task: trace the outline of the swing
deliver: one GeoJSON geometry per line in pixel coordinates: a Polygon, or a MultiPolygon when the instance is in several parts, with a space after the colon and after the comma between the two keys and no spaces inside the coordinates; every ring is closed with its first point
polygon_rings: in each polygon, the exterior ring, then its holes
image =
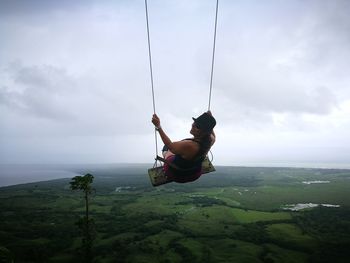
{"type": "MultiPolygon", "coordinates": [[[[148,173],[150,178],[150,180],[153,186],[157,186],[169,183],[174,181],[167,177],[164,171],[164,167],[162,166],[155,166],[152,168],[148,169],[148,173]]],[[[215,167],[212,164],[207,155],[202,162],[201,169],[201,174],[209,173],[215,171],[215,167]]],[[[155,159],[157,160],[155,162],[160,161],[167,164],[174,169],[181,172],[182,171],[186,171],[189,169],[184,169],[179,167],[163,158],[157,155],[155,159]]]]}
{"type": "MultiPolygon", "coordinates": [[[[184,169],[179,167],[173,163],[157,155],[158,151],[157,138],[157,132],[155,129],[155,136],[156,154],[155,163],[153,168],[148,169],[148,174],[151,182],[153,186],[158,186],[172,182],[174,181],[165,174],[164,165],[157,166],[157,162],[161,162],[165,164],[179,172],[187,172],[194,168],[184,169]]],[[[152,61],[151,56],[151,46],[149,29],[148,12],[147,0],[145,0],[145,8],[147,29],[149,61],[152,92],[154,115],[156,111],[155,106],[154,88],[153,81],[152,61]]],[[[208,112],[210,109],[211,98],[213,77],[214,61],[216,41],[217,22],[218,6],[218,0],[216,2],[215,24],[214,31],[213,48],[212,52],[211,75],[210,82],[209,99],[208,112]]],[[[207,155],[202,157],[201,169],[200,173],[203,174],[213,172],[216,170],[212,163],[209,159],[207,155]]]]}

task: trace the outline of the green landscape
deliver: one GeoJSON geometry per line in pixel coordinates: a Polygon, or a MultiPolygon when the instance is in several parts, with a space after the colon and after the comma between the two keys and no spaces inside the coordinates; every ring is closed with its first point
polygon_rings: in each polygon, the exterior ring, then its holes
{"type": "Polygon", "coordinates": [[[157,263],[184,262],[233,262],[262,263],[285,262],[289,263],[316,262],[350,262],[350,170],[334,169],[240,167],[218,166],[216,172],[204,175],[196,182],[184,184],[171,183],[154,188],[148,178],[146,165],[108,165],[87,170],[76,170],[82,174],[89,173],[93,175],[92,190],[89,196],[89,216],[93,222],[91,230],[91,250],[88,260],[84,255],[84,235],[79,224],[86,213],[86,205],[83,192],[71,189],[72,178],[61,179],[4,187],[0,187],[0,262],[99,262],[103,263],[122,262],[153,262],[157,263]]]}

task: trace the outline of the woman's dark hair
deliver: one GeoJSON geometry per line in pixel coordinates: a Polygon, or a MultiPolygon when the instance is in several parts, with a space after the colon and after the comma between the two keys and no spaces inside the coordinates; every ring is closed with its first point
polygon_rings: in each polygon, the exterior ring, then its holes
{"type": "Polygon", "coordinates": [[[198,156],[202,156],[208,152],[211,146],[212,142],[211,136],[211,132],[209,133],[205,133],[205,134],[201,139],[199,143],[200,145],[200,149],[197,155],[198,156]]]}

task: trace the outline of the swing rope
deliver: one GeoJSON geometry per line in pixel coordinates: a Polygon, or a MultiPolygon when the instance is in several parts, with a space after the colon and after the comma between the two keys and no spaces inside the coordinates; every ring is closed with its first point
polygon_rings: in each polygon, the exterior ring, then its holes
{"type": "MultiPolygon", "coordinates": [[[[153,74],[152,63],[151,48],[150,33],[149,26],[148,9],[147,0],[145,0],[145,8],[146,18],[147,30],[148,48],[149,61],[150,73],[151,85],[152,91],[153,109],[153,113],[156,114],[156,109],[155,98],[154,87],[153,74]]],[[[156,128],[154,132],[155,136],[155,145],[156,157],[158,153],[158,148],[157,133],[156,128]]]]}
{"type": "Polygon", "coordinates": [[[212,88],[213,79],[214,63],[215,54],[216,44],[216,40],[217,26],[218,8],[219,0],[217,0],[216,3],[215,21],[214,34],[213,43],[212,58],[211,69],[210,86],[209,97],[208,108],[208,112],[210,109],[211,104],[212,88]]]}
{"type": "MultiPolygon", "coordinates": [[[[154,89],[153,72],[152,63],[151,46],[150,35],[149,24],[148,7],[147,0],[145,0],[145,11],[146,19],[147,31],[148,47],[149,63],[150,71],[151,87],[152,91],[153,109],[153,113],[156,114],[155,94],[154,89]]],[[[214,33],[213,42],[212,59],[211,66],[210,83],[209,96],[208,107],[208,111],[210,110],[212,93],[212,89],[214,66],[215,53],[216,45],[217,23],[218,11],[219,0],[217,0],[216,3],[215,20],[214,33]]],[[[157,132],[155,129],[155,143],[156,157],[158,153],[158,147],[157,132]]]]}

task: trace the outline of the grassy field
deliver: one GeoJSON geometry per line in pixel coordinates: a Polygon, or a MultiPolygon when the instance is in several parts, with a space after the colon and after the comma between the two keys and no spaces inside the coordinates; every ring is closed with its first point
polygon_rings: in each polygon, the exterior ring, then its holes
{"type": "MultiPolygon", "coordinates": [[[[91,200],[90,213],[95,222],[95,237],[93,245],[93,256],[94,262],[241,262],[349,262],[350,228],[350,171],[342,170],[269,168],[218,167],[216,173],[209,174],[194,183],[184,184],[170,184],[154,188],[150,185],[145,169],[129,167],[120,168],[100,168],[90,171],[95,177],[93,186],[96,190],[91,200]],[[341,207],[319,207],[298,211],[290,211],[282,209],[284,205],[298,203],[333,204],[341,207]],[[327,183],[304,183],[312,181],[327,181],[327,183]]],[[[0,188],[0,260],[2,254],[10,253],[16,262],[78,262],[81,257],[81,234],[76,224],[79,218],[84,215],[84,201],[81,193],[73,192],[69,189],[70,178],[52,181],[0,188]]]]}

